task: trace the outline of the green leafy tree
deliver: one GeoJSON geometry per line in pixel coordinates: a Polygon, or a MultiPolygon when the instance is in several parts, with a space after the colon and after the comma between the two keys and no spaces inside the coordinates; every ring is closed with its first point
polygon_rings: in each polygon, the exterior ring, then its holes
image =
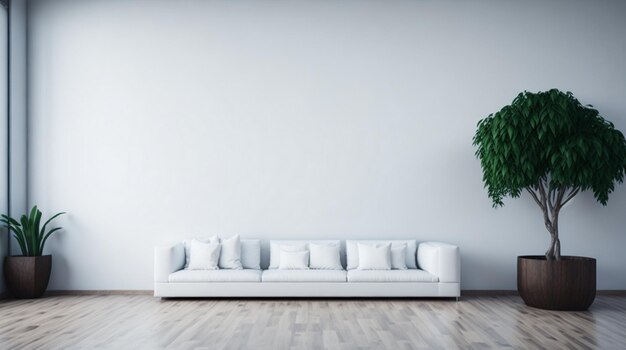
{"type": "Polygon", "coordinates": [[[590,105],[584,106],[570,93],[553,89],[546,92],[531,93],[527,92],[520,93],[510,105],[480,121],[472,143],[477,147],[476,155],[482,166],[484,183],[495,208],[503,205],[503,198],[510,196],[514,198],[519,197],[523,191],[527,191],[542,210],[545,226],[551,237],[551,243],[545,255],[548,260],[561,258],[558,220],[561,209],[579,193],[590,189],[598,202],[605,205],[616,183],[623,182],[626,165],[626,142],[623,134],[607,121],[590,105]]]}

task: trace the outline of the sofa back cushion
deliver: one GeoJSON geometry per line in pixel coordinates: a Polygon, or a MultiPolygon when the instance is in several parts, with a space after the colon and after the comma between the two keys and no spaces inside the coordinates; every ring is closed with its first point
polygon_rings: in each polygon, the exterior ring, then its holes
{"type": "Polygon", "coordinates": [[[402,245],[404,242],[407,246],[406,253],[406,265],[408,269],[417,269],[416,257],[417,249],[417,240],[346,240],[346,251],[347,269],[350,270],[357,269],[359,264],[358,247],[358,243],[371,244],[376,244],[390,242],[392,248],[402,245]]]}
{"type": "Polygon", "coordinates": [[[344,270],[343,266],[341,262],[341,246],[338,244],[325,244],[309,243],[310,261],[309,266],[311,269],[326,270],[344,270]]]}
{"type": "Polygon", "coordinates": [[[250,269],[261,270],[261,244],[260,240],[254,239],[241,239],[241,264],[244,269],[250,269]]]}
{"type": "Polygon", "coordinates": [[[283,245],[291,246],[296,250],[309,250],[309,243],[324,244],[333,244],[340,247],[340,240],[270,240],[270,258],[269,269],[276,269],[279,267],[280,257],[280,246],[283,245]]]}
{"type": "Polygon", "coordinates": [[[407,244],[403,243],[391,248],[391,261],[392,269],[403,270],[408,269],[406,262],[406,256],[407,244]]]}

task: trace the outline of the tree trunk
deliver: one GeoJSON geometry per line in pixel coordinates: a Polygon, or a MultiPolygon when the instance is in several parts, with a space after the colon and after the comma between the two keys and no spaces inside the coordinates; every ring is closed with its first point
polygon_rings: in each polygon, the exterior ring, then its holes
{"type": "MultiPolygon", "coordinates": [[[[544,212],[544,222],[547,229],[550,235],[551,239],[549,247],[545,254],[547,260],[555,260],[557,253],[556,249],[560,246],[557,245],[558,239],[558,225],[556,220],[558,220],[558,213],[555,217],[555,211],[552,211],[548,208],[551,206],[545,202],[546,204],[544,208],[542,208],[544,212]]],[[[560,250],[558,254],[560,257],[560,250]]]]}
{"type": "Polygon", "coordinates": [[[557,236],[554,246],[554,259],[557,261],[561,260],[561,251],[560,244],[560,240],[557,236]]]}
{"type": "Polygon", "coordinates": [[[558,261],[561,260],[561,252],[559,234],[558,222],[561,203],[559,202],[563,199],[561,194],[558,199],[552,214],[552,224],[553,232],[552,230],[553,238],[553,255],[554,259],[558,261]]]}
{"type": "Polygon", "coordinates": [[[545,254],[547,260],[561,260],[561,249],[559,235],[558,221],[561,208],[579,192],[579,188],[571,189],[566,199],[565,196],[566,188],[559,188],[552,185],[547,177],[542,179],[533,187],[526,188],[541,209],[543,214],[545,226],[551,237],[549,248],[545,254]]]}
{"type": "Polygon", "coordinates": [[[551,234],[551,241],[548,249],[545,254],[547,260],[552,260],[552,259],[554,256],[554,252],[556,240],[556,238],[554,234],[551,234]]]}

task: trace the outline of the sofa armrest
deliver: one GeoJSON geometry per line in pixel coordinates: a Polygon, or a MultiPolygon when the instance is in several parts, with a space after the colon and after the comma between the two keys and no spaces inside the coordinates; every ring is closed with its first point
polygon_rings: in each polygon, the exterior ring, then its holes
{"type": "Polygon", "coordinates": [[[419,268],[439,277],[439,282],[460,282],[460,251],[458,246],[439,242],[424,242],[419,244],[417,254],[417,260],[419,268]]]}
{"type": "Polygon", "coordinates": [[[170,274],[183,268],[185,261],[185,250],[182,243],[177,243],[172,245],[156,246],[154,250],[154,282],[168,282],[169,273],[170,274]]]}

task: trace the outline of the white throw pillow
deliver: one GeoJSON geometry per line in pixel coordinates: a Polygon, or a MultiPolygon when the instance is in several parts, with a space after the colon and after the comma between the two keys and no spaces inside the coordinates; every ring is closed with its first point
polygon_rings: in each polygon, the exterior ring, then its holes
{"type": "Polygon", "coordinates": [[[309,251],[290,251],[282,249],[281,248],[280,255],[279,269],[286,270],[305,270],[309,269],[308,265],[309,261],[309,251]]]}
{"type": "Polygon", "coordinates": [[[219,243],[219,239],[217,235],[214,235],[214,236],[202,238],[196,238],[188,240],[184,240],[183,242],[185,250],[185,264],[184,269],[188,268],[189,264],[190,256],[190,251],[191,241],[193,240],[197,240],[204,243],[210,243],[217,244],[219,243]]]}
{"type": "Polygon", "coordinates": [[[270,248],[270,264],[269,269],[275,269],[279,268],[280,262],[280,251],[284,250],[292,252],[309,250],[306,243],[298,244],[281,244],[272,242],[270,248]]]}
{"type": "Polygon", "coordinates": [[[332,270],[343,270],[340,259],[340,248],[335,244],[323,244],[309,243],[310,258],[310,262],[309,266],[311,269],[332,270]]]}
{"type": "Polygon", "coordinates": [[[188,268],[190,270],[215,270],[219,269],[218,264],[221,246],[218,244],[210,243],[206,243],[196,240],[192,240],[190,244],[190,260],[188,268]]]}
{"type": "Polygon", "coordinates": [[[219,260],[219,265],[220,269],[230,269],[239,270],[243,269],[241,259],[241,244],[239,235],[236,235],[228,239],[221,239],[221,250],[219,260]]]}
{"type": "Polygon", "coordinates": [[[346,240],[345,247],[346,245],[346,260],[347,270],[357,269],[358,265],[358,243],[371,244],[377,244],[391,242],[393,248],[402,244],[407,244],[406,259],[406,264],[408,269],[417,269],[416,255],[417,247],[417,240],[382,240],[378,241],[366,240],[346,240]]]}
{"type": "Polygon", "coordinates": [[[403,270],[409,269],[406,264],[406,260],[407,244],[402,244],[400,245],[391,247],[391,265],[392,269],[403,270]]]}
{"type": "Polygon", "coordinates": [[[373,245],[369,244],[358,243],[359,264],[357,268],[359,270],[391,270],[391,243],[373,245]]]}

